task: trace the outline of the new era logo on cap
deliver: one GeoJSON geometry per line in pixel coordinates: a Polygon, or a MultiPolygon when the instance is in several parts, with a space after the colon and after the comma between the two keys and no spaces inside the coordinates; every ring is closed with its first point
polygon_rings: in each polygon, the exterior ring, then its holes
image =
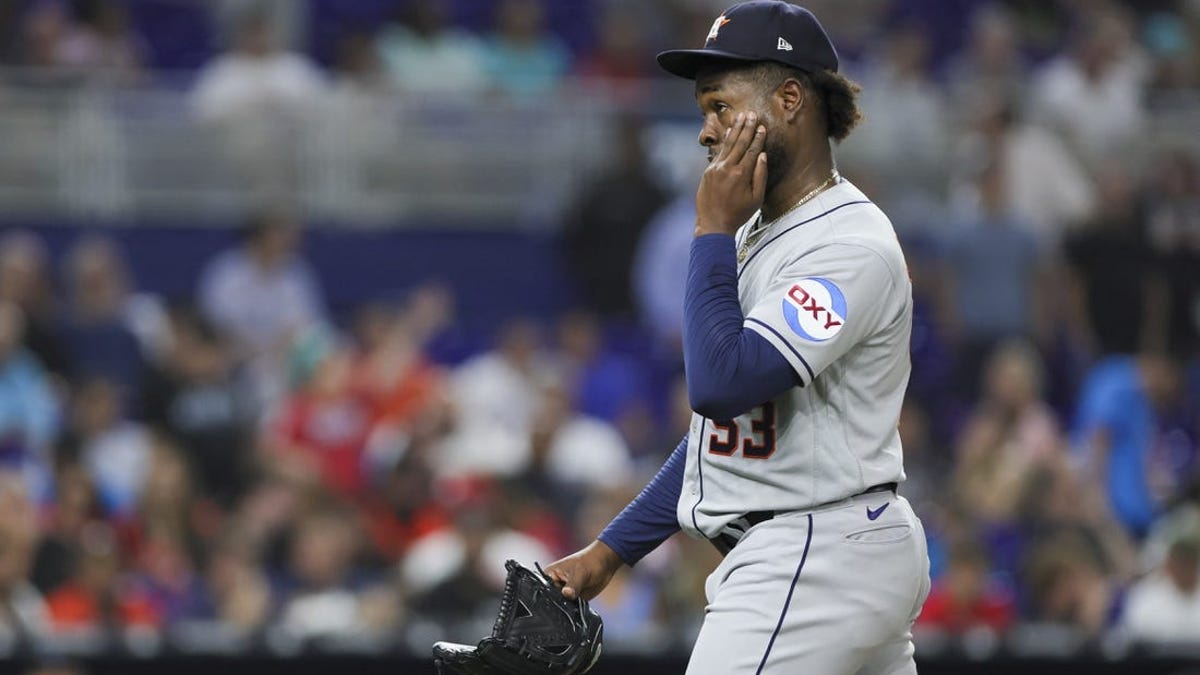
{"type": "Polygon", "coordinates": [[[806,9],[781,0],[749,0],[731,7],[717,17],[706,37],[703,48],[666,51],[658,55],[658,62],[667,72],[693,80],[702,67],[715,61],[740,61],[745,62],[774,61],[806,71],[827,70],[837,72],[838,56],[828,36],[814,15],[806,9]],[[777,38],[775,43],[769,42],[772,37],[777,38]]]}

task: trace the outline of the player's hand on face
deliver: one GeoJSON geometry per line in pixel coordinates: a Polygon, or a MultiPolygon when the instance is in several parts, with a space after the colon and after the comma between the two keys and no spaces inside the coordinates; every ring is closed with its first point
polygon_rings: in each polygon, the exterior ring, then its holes
{"type": "Polygon", "coordinates": [[[565,597],[572,599],[579,597],[589,601],[603,590],[623,563],[617,554],[603,542],[594,541],[589,546],[546,567],[545,572],[560,586],[565,597]]]}
{"type": "Polygon", "coordinates": [[[717,154],[712,160],[702,176],[696,198],[697,217],[696,234],[726,233],[731,235],[761,207],[765,195],[767,174],[767,159],[765,151],[766,130],[754,112],[743,112],[738,114],[727,131],[717,154]]]}

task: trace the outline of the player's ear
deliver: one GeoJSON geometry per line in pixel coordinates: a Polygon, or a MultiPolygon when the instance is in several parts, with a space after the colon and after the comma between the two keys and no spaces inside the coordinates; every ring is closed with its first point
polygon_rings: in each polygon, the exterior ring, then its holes
{"type": "Polygon", "coordinates": [[[777,88],[776,93],[784,120],[790,123],[796,120],[803,109],[807,98],[805,88],[798,79],[789,77],[777,88]]]}

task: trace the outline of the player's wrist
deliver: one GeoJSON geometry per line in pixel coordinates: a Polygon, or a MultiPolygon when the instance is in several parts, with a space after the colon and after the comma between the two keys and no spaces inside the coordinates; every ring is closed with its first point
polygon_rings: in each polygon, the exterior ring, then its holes
{"type": "Polygon", "coordinates": [[[699,237],[712,234],[726,235],[732,237],[737,230],[737,226],[732,227],[722,226],[711,220],[701,218],[697,218],[694,230],[694,237],[699,237]]]}
{"type": "Polygon", "coordinates": [[[605,570],[614,572],[624,565],[625,561],[621,557],[615,550],[601,539],[596,539],[589,545],[587,553],[593,557],[605,570]]]}

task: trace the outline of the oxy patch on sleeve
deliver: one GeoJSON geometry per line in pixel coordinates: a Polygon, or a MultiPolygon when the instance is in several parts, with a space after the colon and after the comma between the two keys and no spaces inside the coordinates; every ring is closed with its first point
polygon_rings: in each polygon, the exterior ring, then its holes
{"type": "Polygon", "coordinates": [[[827,279],[818,277],[809,277],[801,280],[790,287],[782,301],[782,310],[785,320],[792,331],[802,338],[815,342],[824,342],[836,336],[845,325],[848,318],[848,309],[845,297],[837,285],[827,279]]]}

